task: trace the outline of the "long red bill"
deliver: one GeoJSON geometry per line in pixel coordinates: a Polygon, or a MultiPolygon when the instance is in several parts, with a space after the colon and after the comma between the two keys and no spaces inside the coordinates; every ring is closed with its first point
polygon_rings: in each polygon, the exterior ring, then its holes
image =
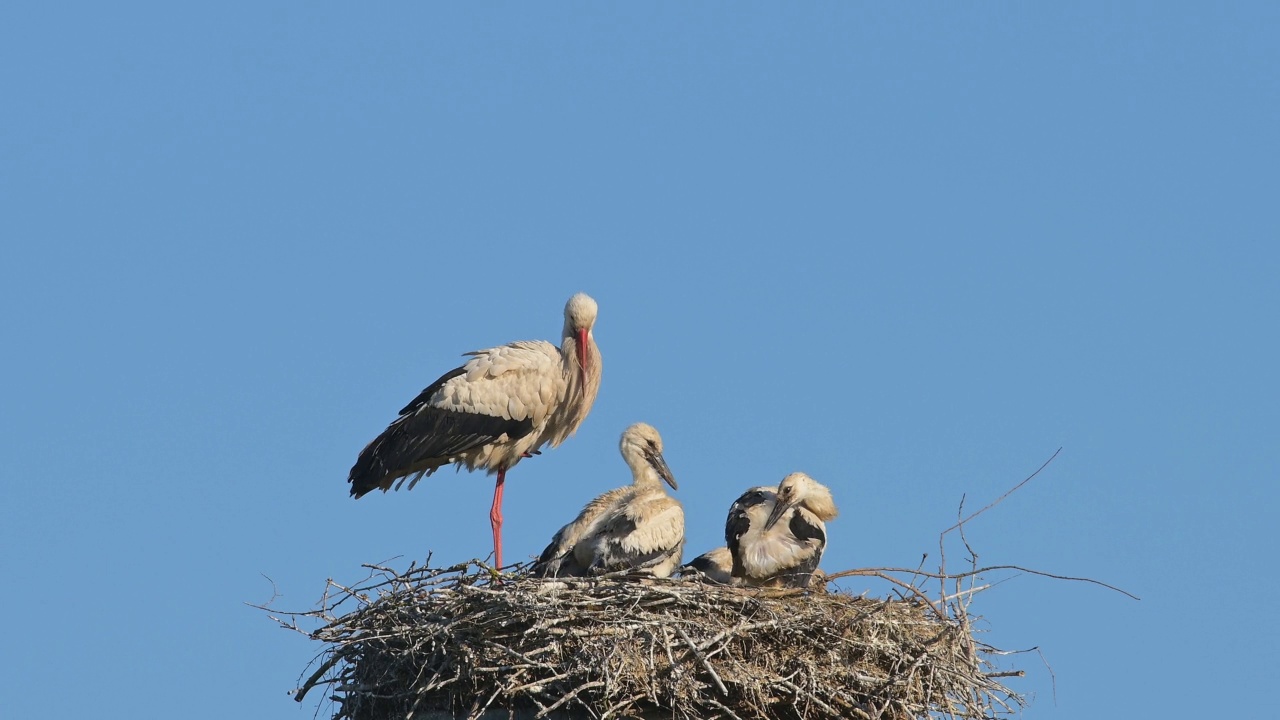
{"type": "Polygon", "coordinates": [[[588,330],[585,328],[577,330],[577,354],[579,362],[581,380],[584,388],[587,382],[588,356],[588,330]]]}

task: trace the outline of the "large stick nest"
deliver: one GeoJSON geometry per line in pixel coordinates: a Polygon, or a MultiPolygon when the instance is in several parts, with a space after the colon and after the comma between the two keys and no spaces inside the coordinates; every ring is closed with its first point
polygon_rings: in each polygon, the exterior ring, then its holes
{"type": "Polygon", "coordinates": [[[493,707],[523,711],[540,718],[567,711],[599,719],[650,716],[688,720],[708,718],[823,720],[841,718],[988,718],[1011,713],[1023,700],[996,679],[1021,672],[994,672],[988,660],[996,651],[975,640],[964,602],[931,601],[915,590],[884,601],[837,592],[733,588],[688,581],[610,577],[548,581],[519,572],[501,577],[477,562],[447,568],[413,567],[403,573],[376,566],[368,581],[351,589],[331,582],[318,611],[285,614],[277,620],[325,644],[296,698],[317,686],[329,686],[336,720],[376,720],[423,717],[436,710],[476,719],[493,707]],[[316,630],[299,628],[298,621],[322,623],[316,630]]]}

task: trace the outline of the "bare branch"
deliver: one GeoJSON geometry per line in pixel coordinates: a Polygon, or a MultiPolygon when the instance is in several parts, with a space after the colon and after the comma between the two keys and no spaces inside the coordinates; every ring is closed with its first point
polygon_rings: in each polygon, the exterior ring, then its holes
{"type": "Polygon", "coordinates": [[[945,530],[940,534],[944,535],[960,527],[998,504],[1015,492],[1036,476],[1056,458],[1063,448],[1059,447],[1037,470],[992,502],[986,506],[959,521],[954,525],[945,530]]]}
{"type": "Polygon", "coordinates": [[[1012,570],[1055,579],[1089,583],[1109,589],[1127,596],[1135,600],[1140,600],[1141,598],[1127,591],[1107,583],[1089,578],[1060,575],[1031,569],[1014,565],[992,565],[960,573],[937,573],[901,568],[886,567],[854,569],[839,572],[827,576],[828,581],[851,576],[873,576],[884,577],[884,573],[904,573],[917,574],[932,578],[952,579],[969,577],[996,570],[1012,570]]]}

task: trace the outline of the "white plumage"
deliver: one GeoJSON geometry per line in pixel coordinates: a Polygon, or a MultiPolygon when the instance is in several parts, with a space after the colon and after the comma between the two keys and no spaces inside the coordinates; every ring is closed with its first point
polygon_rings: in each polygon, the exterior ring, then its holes
{"type": "Polygon", "coordinates": [[[804,473],[791,473],[776,487],[756,487],[745,492],[731,507],[726,524],[726,543],[732,559],[732,576],[746,586],[807,587],[824,551],[826,541],[825,522],[837,516],[837,510],[829,490],[804,473]]]}
{"type": "Polygon", "coordinates": [[[684,517],[682,505],[667,494],[662,485],[663,480],[675,489],[677,484],[662,454],[662,440],[655,428],[643,423],[631,425],[622,435],[619,448],[633,475],[633,484],[606,492],[588,503],[574,520],[559,530],[534,566],[534,572],[547,577],[568,577],[630,569],[645,569],[656,577],[667,577],[679,565],[684,545],[684,517]]]}
{"type": "Polygon", "coordinates": [[[498,475],[490,514],[497,566],[502,567],[501,536],[501,509],[505,472],[546,445],[557,446],[575,432],[590,411],[598,392],[603,362],[592,332],[598,309],[595,300],[580,292],[566,302],[561,347],[542,341],[522,341],[469,353],[470,360],[439,378],[419,394],[381,434],[364,448],[350,472],[351,495],[358,498],[374,489],[387,490],[409,479],[409,488],[441,466],[452,464],[498,475]]]}

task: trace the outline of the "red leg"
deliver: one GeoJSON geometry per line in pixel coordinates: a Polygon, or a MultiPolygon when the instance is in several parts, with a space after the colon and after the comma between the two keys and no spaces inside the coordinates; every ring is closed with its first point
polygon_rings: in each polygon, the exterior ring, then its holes
{"type": "Polygon", "coordinates": [[[493,534],[495,553],[495,567],[500,569],[503,565],[502,560],[501,529],[503,519],[501,509],[505,477],[505,469],[499,469],[497,477],[493,502],[491,509],[490,516],[493,534]]]}

